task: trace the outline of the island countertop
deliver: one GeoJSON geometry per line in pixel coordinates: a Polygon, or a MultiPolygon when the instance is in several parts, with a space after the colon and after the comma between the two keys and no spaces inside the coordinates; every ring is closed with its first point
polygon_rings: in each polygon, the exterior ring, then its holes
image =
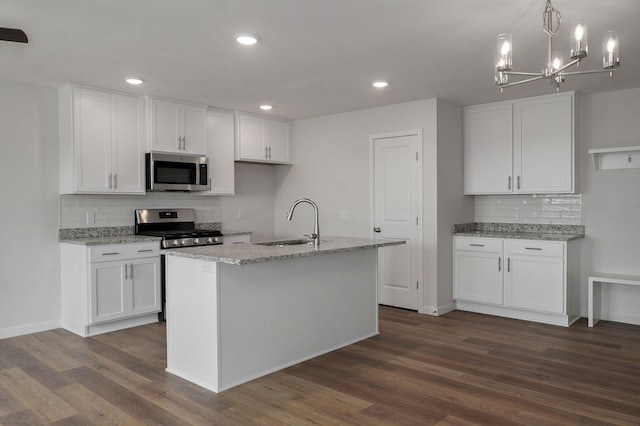
{"type": "Polygon", "coordinates": [[[162,254],[236,265],[253,264],[300,257],[307,257],[334,253],[347,252],[366,249],[405,244],[405,240],[388,240],[331,236],[321,237],[319,247],[310,244],[275,246],[266,246],[255,243],[242,243],[230,245],[217,245],[190,247],[164,250],[162,254]]]}

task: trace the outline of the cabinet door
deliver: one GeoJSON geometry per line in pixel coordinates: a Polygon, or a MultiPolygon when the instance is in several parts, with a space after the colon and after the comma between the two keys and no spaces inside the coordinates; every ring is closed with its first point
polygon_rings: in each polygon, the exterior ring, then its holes
{"type": "Polygon", "coordinates": [[[267,151],[267,147],[265,143],[266,136],[265,123],[264,119],[240,114],[236,114],[237,121],[236,126],[236,160],[253,161],[265,162],[268,158],[267,151]]]}
{"type": "Polygon", "coordinates": [[[235,190],[235,186],[234,122],[234,116],[230,113],[214,111],[209,111],[207,119],[207,132],[209,167],[209,174],[211,185],[210,191],[193,193],[197,195],[234,195],[235,190]]]}
{"type": "Polygon", "coordinates": [[[206,155],[207,151],[207,115],[206,108],[198,106],[182,105],[182,136],[184,137],[183,146],[183,152],[194,154],[206,155]]]}
{"type": "Polygon", "coordinates": [[[105,92],[81,88],[76,88],[73,92],[73,122],[75,186],[75,192],[84,193],[108,192],[110,188],[109,176],[111,165],[110,140],[110,95],[105,92]]]}
{"type": "Polygon", "coordinates": [[[89,297],[90,303],[90,324],[113,320],[127,316],[128,313],[126,292],[125,263],[120,261],[113,262],[104,262],[91,264],[91,277],[89,297]]]}
{"type": "Polygon", "coordinates": [[[143,98],[139,97],[114,94],[111,97],[111,152],[112,164],[111,171],[114,176],[112,192],[127,193],[145,193],[144,170],[143,136],[144,108],[143,98]]]}
{"type": "Polygon", "coordinates": [[[129,262],[129,277],[131,284],[131,293],[130,314],[137,315],[158,312],[161,310],[160,277],[160,262],[158,256],[153,258],[137,259],[129,262]]]}
{"type": "Polygon", "coordinates": [[[464,190],[465,194],[499,194],[512,192],[513,184],[512,178],[513,148],[513,126],[512,103],[497,103],[499,104],[483,105],[465,108],[464,143],[464,161],[465,171],[464,190]]]}
{"type": "Polygon", "coordinates": [[[182,112],[179,105],[172,102],[156,99],[150,99],[150,108],[151,122],[150,126],[151,150],[169,152],[182,152],[182,144],[181,140],[182,134],[180,127],[181,118],[180,115],[182,112]]]}
{"type": "Polygon", "coordinates": [[[515,191],[522,193],[565,193],[574,191],[574,178],[573,93],[564,94],[514,102],[514,161],[515,191]]]}
{"type": "Polygon", "coordinates": [[[503,302],[503,283],[502,260],[501,254],[480,252],[465,251],[455,250],[454,269],[454,299],[461,300],[501,305],[503,302]]]}
{"type": "Polygon", "coordinates": [[[290,123],[272,120],[267,120],[266,125],[266,143],[268,147],[268,160],[272,162],[285,163],[291,163],[290,150],[290,123]]]}
{"type": "Polygon", "coordinates": [[[558,257],[513,255],[505,254],[508,269],[505,273],[505,306],[560,314],[564,314],[565,274],[564,258],[558,257]]]}

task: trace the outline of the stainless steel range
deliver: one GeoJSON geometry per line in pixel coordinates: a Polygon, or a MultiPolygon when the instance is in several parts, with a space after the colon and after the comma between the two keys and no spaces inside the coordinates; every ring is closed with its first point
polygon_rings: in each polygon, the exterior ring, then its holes
{"type": "Polygon", "coordinates": [[[206,245],[215,245],[223,243],[223,236],[221,232],[217,230],[201,230],[195,228],[195,209],[140,209],[135,211],[135,235],[143,235],[156,236],[161,238],[161,246],[163,249],[206,245]]]}
{"type": "MultiPolygon", "coordinates": [[[[161,237],[161,249],[211,245],[218,245],[223,243],[223,236],[220,230],[200,230],[195,228],[195,209],[140,209],[135,211],[135,234],[161,237]]],[[[166,321],[166,305],[165,256],[161,254],[161,285],[162,311],[158,315],[160,321],[166,321]]]]}

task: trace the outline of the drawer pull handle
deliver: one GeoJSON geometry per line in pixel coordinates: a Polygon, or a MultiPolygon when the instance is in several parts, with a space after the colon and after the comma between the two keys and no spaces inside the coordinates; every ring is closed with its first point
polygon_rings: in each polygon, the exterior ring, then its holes
{"type": "Polygon", "coordinates": [[[152,249],[145,249],[143,250],[138,250],[139,253],[147,252],[151,252],[154,250],[152,249]]]}
{"type": "Polygon", "coordinates": [[[498,257],[498,271],[500,272],[502,270],[501,265],[501,257],[498,257]]]}
{"type": "Polygon", "coordinates": [[[508,262],[507,263],[507,272],[511,272],[510,269],[510,258],[507,258],[508,262]]]}
{"type": "Polygon", "coordinates": [[[470,246],[479,247],[484,247],[484,244],[475,244],[471,243],[470,246]]]}
{"type": "Polygon", "coordinates": [[[118,255],[120,253],[118,252],[108,252],[106,253],[101,254],[104,256],[114,255],[118,255]]]}
{"type": "Polygon", "coordinates": [[[534,250],[541,251],[542,249],[543,248],[533,247],[525,247],[526,250],[534,250]]]}

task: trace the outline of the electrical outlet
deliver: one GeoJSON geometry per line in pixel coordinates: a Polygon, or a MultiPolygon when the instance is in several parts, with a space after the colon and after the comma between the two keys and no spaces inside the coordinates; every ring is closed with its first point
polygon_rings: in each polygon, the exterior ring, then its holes
{"type": "Polygon", "coordinates": [[[341,209],[339,212],[339,218],[342,219],[348,219],[348,210],[346,209],[341,209]]]}
{"type": "Polygon", "coordinates": [[[89,224],[95,224],[95,213],[93,212],[87,212],[86,217],[86,223],[89,224]]]}

